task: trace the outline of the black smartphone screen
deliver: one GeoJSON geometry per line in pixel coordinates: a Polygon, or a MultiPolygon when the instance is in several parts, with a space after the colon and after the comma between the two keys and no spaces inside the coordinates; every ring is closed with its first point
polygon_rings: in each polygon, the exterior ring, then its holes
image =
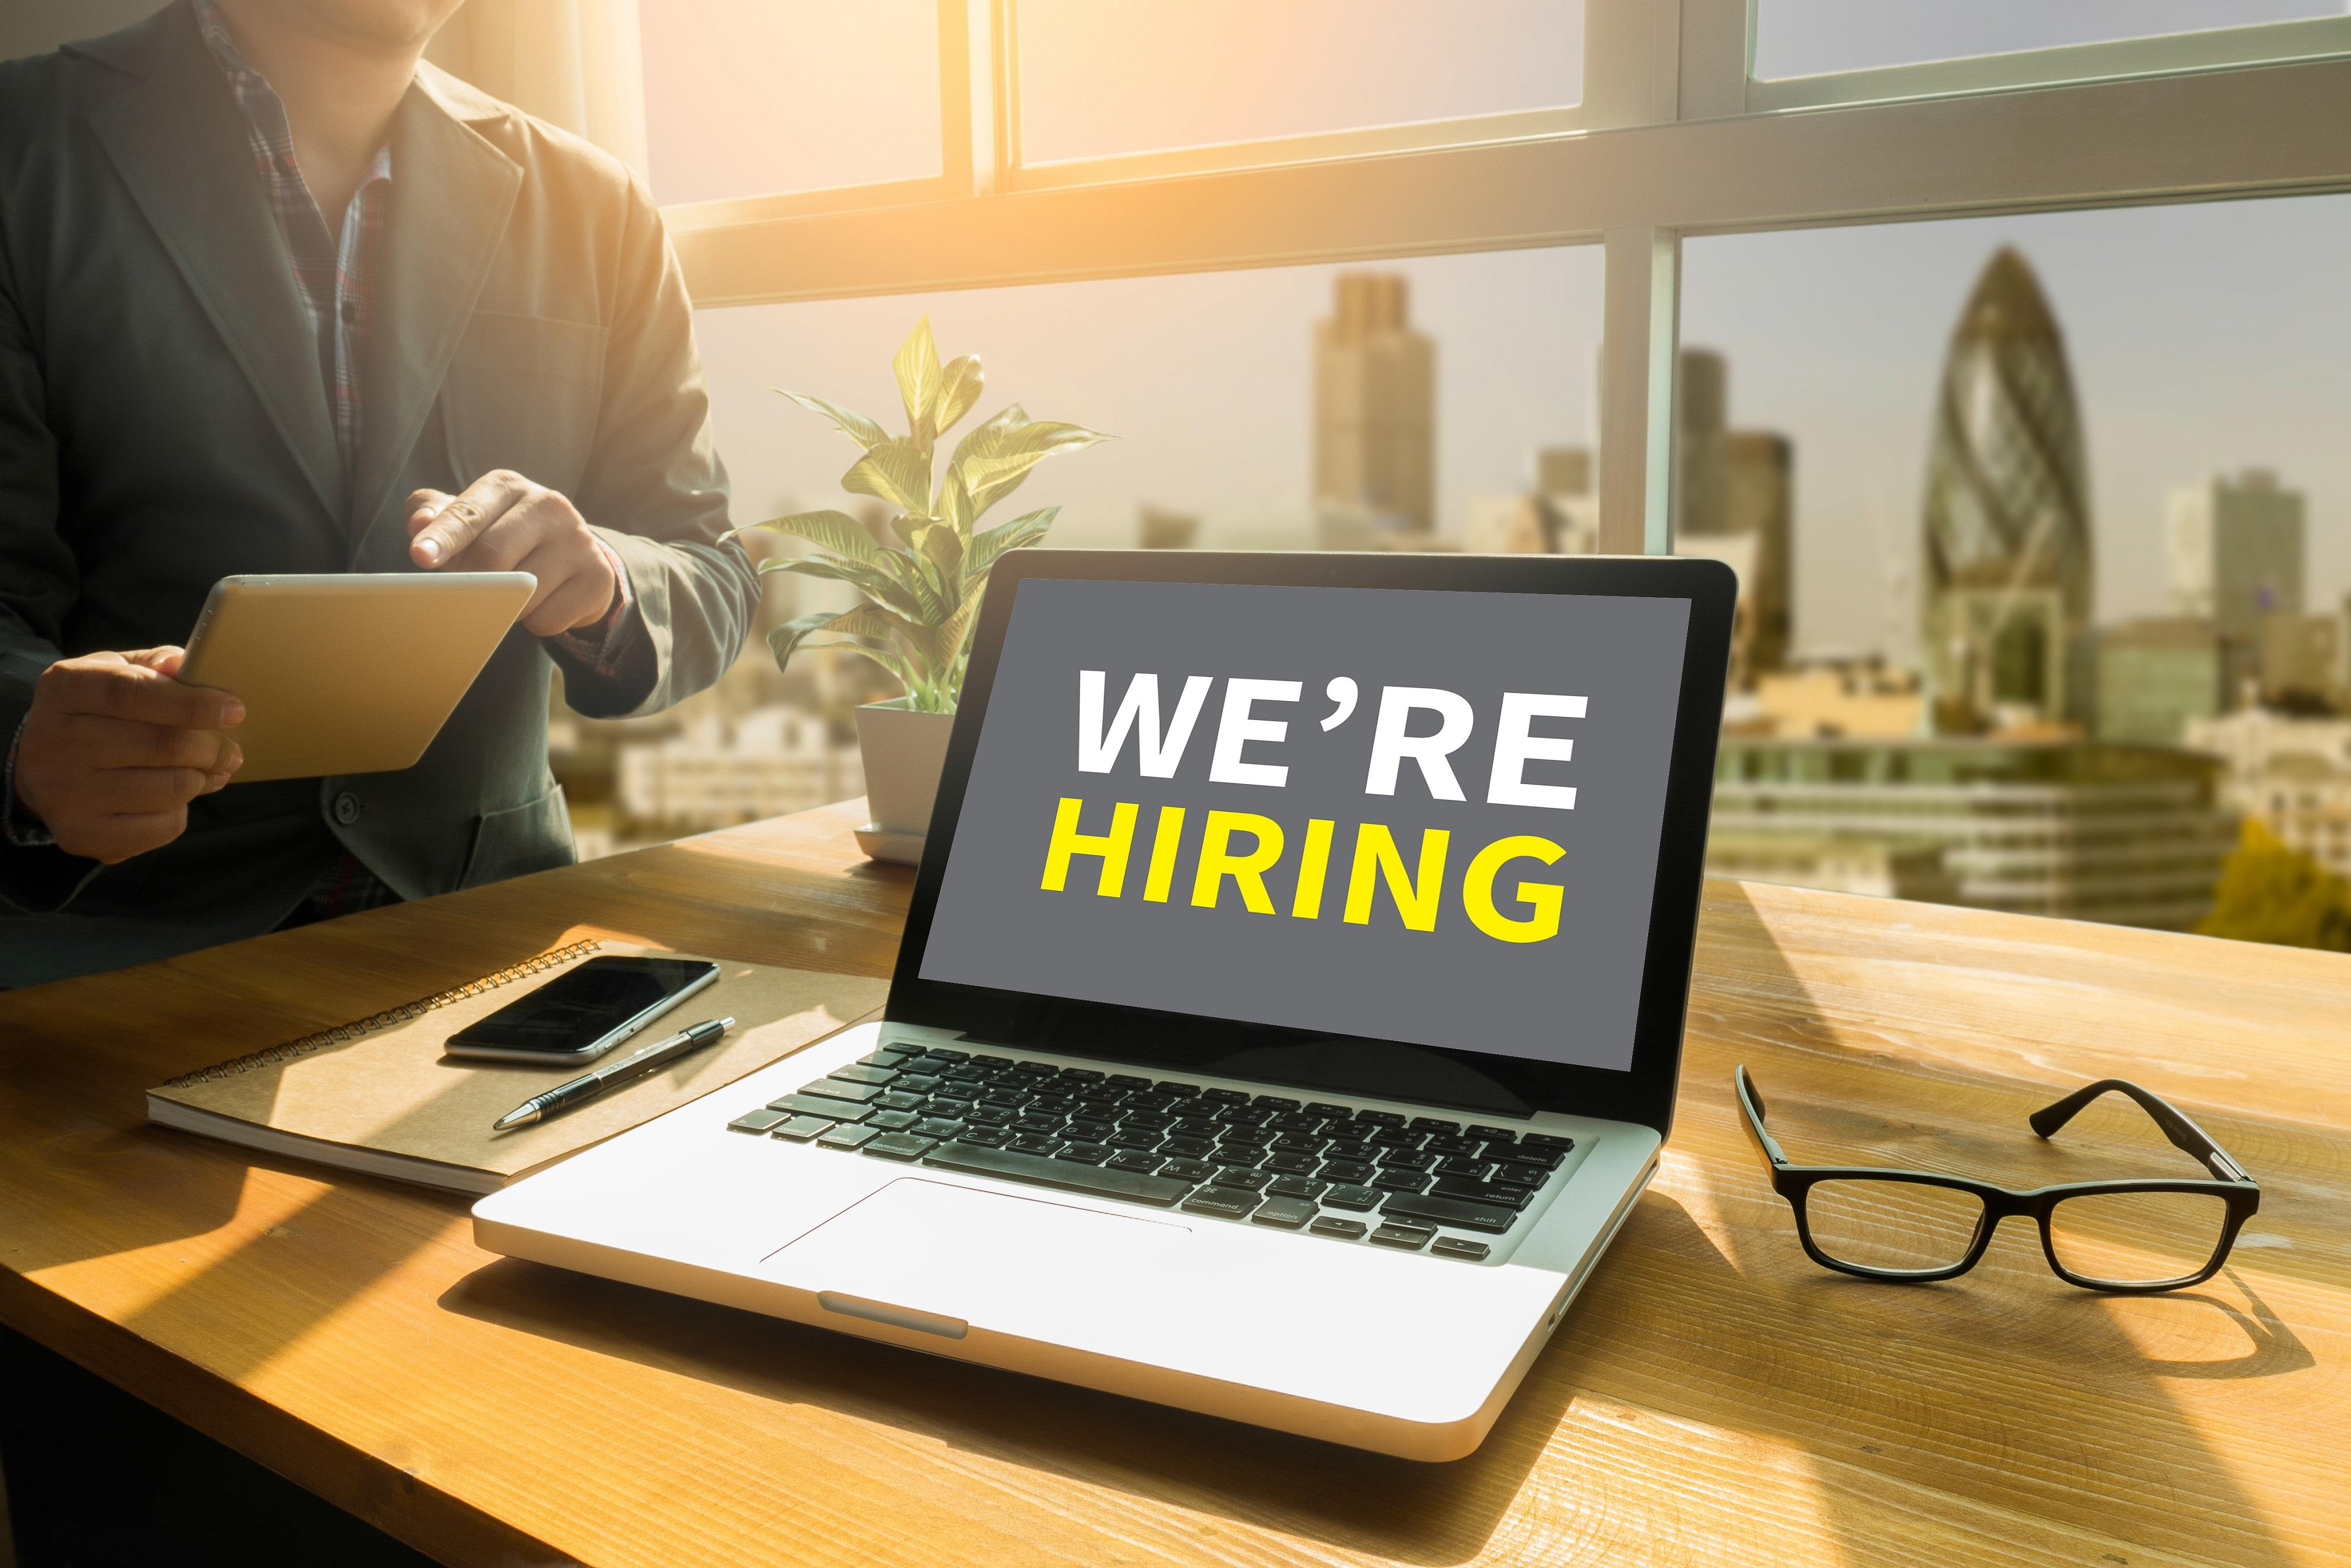
{"type": "Polygon", "coordinates": [[[644,1010],[689,986],[715,967],[705,960],[608,956],[590,960],[457,1033],[449,1043],[560,1054],[578,1053],[644,1010]]]}

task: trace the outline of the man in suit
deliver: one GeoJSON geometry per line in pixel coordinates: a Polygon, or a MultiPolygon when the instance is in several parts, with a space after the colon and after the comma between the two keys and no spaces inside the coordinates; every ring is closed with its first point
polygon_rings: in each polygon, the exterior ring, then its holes
{"type": "Polygon", "coordinates": [[[395,899],[413,899],[569,862],[565,800],[546,766],[546,717],[552,669],[575,711],[595,717],[653,712],[715,681],[740,648],[757,604],[757,576],[726,530],[726,495],[681,277],[653,204],[620,162],[421,63],[422,48],[460,0],[179,0],[117,35],[0,67],[0,986],[149,960],[395,899]],[[421,762],[402,772],[238,785],[234,698],[176,683],[180,649],[214,581],[229,574],[447,570],[528,570],[538,592],[421,762]]]}

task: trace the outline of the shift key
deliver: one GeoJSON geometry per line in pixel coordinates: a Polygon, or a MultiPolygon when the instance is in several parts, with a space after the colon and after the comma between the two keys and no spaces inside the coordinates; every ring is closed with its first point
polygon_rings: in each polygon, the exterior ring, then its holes
{"type": "Polygon", "coordinates": [[[1390,1196],[1381,1207],[1384,1217],[1499,1234],[1508,1230],[1518,1216],[1511,1208],[1450,1198],[1398,1194],[1390,1196]]]}

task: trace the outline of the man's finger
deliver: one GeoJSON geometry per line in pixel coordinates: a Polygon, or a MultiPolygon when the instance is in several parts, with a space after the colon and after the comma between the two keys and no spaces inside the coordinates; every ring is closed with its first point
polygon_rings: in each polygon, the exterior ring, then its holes
{"type": "Polygon", "coordinates": [[[177,809],[209,790],[209,774],[194,768],[121,768],[98,769],[89,777],[81,791],[89,810],[107,815],[162,813],[177,809]]]}
{"type": "Polygon", "coordinates": [[[242,749],[221,731],[144,724],[77,714],[66,721],[74,746],[93,766],[107,768],[189,768],[207,773],[235,773],[243,764],[242,749]]]}
{"type": "Polygon", "coordinates": [[[185,650],[178,645],[163,645],[153,648],[127,652],[122,656],[125,661],[168,676],[176,676],[185,658],[185,650]]]}
{"type": "Polygon", "coordinates": [[[175,841],[186,829],[186,808],[183,806],[149,813],[113,814],[86,818],[57,833],[58,846],[68,853],[112,865],[175,841]]]}
{"type": "Polygon", "coordinates": [[[199,729],[221,729],[243,722],[245,706],[233,694],[207,687],[184,685],[145,666],[121,662],[77,661],[52,667],[42,678],[57,685],[65,711],[141,723],[199,729]]]}
{"type": "Polygon", "coordinates": [[[578,571],[550,586],[549,576],[534,562],[526,560],[522,570],[538,571],[541,587],[535,602],[528,607],[520,618],[527,630],[538,636],[555,636],[599,618],[610,605],[612,591],[609,580],[578,571]]]}
{"type": "MultiPolygon", "coordinates": [[[[445,563],[455,569],[474,571],[505,571],[526,568],[520,564],[538,551],[569,521],[569,507],[561,498],[546,490],[535,490],[520,499],[483,529],[462,555],[445,563]]],[[[533,603],[545,593],[547,585],[544,577],[533,595],[533,603]]]]}
{"type": "Polygon", "coordinates": [[[510,471],[495,470],[475,480],[465,491],[429,512],[412,515],[412,559],[426,569],[436,569],[463,552],[527,492],[527,483],[510,471]]]}

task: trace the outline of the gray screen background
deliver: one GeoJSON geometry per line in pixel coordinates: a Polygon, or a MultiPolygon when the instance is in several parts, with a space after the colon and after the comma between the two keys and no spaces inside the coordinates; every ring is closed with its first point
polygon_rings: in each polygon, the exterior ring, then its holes
{"type": "MultiPolygon", "coordinates": [[[[1019,584],[919,975],[932,980],[1623,1070],[1632,1057],[1689,610],[1683,599],[1032,579],[1019,584]],[[1139,671],[1158,674],[1164,728],[1188,675],[1217,676],[1174,779],[1144,779],[1133,730],[1108,775],[1079,771],[1079,671],[1103,669],[1106,726],[1139,671]],[[1477,718],[1469,738],[1450,758],[1466,801],[1434,800],[1416,762],[1404,760],[1394,797],[1364,793],[1382,687],[1438,686],[1467,697],[1477,718]],[[1425,827],[1450,830],[1444,890],[1434,932],[1405,929],[1381,878],[1367,926],[1342,920],[1357,822],[1387,824],[1411,872],[1425,827]],[[1503,692],[1584,695],[1586,718],[1535,720],[1535,736],[1574,737],[1573,760],[1530,762],[1527,782],[1577,786],[1573,810],[1494,806],[1484,801],[1503,692]],[[1559,934],[1540,943],[1503,943],[1476,929],[1461,905],[1460,880],[1471,856],[1495,839],[1527,832],[1566,850],[1560,862],[1512,861],[1496,880],[1495,904],[1510,918],[1531,913],[1510,896],[1520,880],[1565,887],[1559,934]],[[1188,903],[1205,816],[1213,808],[1258,813],[1280,823],[1286,844],[1265,880],[1277,913],[1249,913],[1228,877],[1213,911],[1188,903]],[[1257,703],[1252,717],[1289,721],[1285,741],[1248,745],[1243,760],[1289,766],[1285,788],[1212,783],[1207,778],[1229,676],[1301,681],[1299,703],[1257,703]],[[1098,894],[1099,858],[1073,857],[1065,892],[1040,888],[1061,797],[1081,798],[1081,833],[1107,833],[1115,801],[1141,806],[1122,898],[1098,894]],[[1336,822],[1319,920],[1289,915],[1307,820],[1336,822]],[[1169,902],[1141,897],[1161,804],[1188,809],[1169,902]],[[1325,684],[1343,674],[1361,689],[1355,714],[1327,734],[1325,684]]],[[[1437,717],[1416,713],[1411,733],[1428,733],[1437,717]]]]}

